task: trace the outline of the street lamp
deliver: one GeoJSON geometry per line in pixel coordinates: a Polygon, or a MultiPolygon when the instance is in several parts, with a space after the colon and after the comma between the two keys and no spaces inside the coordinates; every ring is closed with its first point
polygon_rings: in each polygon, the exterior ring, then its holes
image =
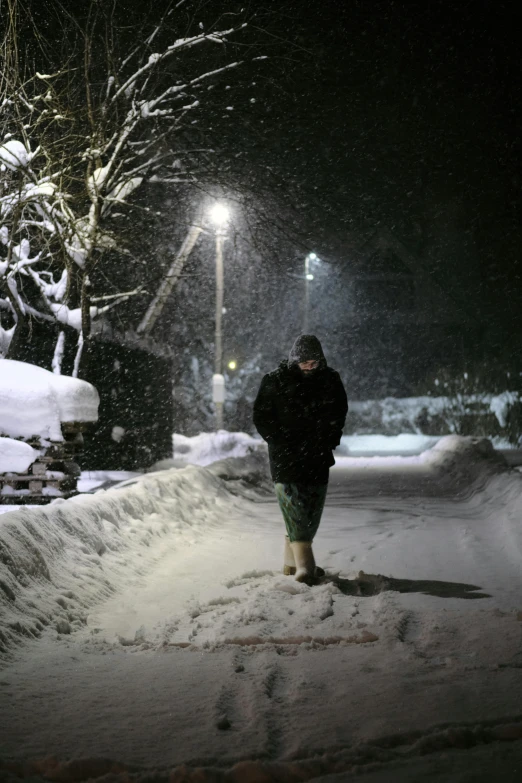
{"type": "Polygon", "coordinates": [[[212,221],[218,229],[220,228],[222,229],[227,224],[229,217],[229,212],[228,208],[224,204],[216,203],[210,211],[210,216],[212,221]]]}
{"type": "Polygon", "coordinates": [[[223,258],[223,243],[225,236],[225,230],[229,217],[229,210],[224,204],[216,203],[210,211],[210,217],[216,228],[216,300],[215,323],[215,362],[213,380],[213,400],[216,411],[216,430],[223,429],[223,411],[225,396],[225,384],[223,370],[222,324],[224,289],[223,258]]]}

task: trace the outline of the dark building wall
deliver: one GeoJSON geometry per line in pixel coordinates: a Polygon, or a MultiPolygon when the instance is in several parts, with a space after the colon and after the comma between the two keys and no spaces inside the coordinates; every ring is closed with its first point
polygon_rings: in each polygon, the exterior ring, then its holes
{"type": "Polygon", "coordinates": [[[114,343],[97,343],[96,361],[91,363],[86,379],[96,387],[100,395],[100,413],[98,422],[93,430],[86,435],[82,469],[118,469],[129,470],[147,467],[159,460],[172,456],[172,375],[171,362],[164,358],[155,356],[143,350],[131,348],[114,343]]]}
{"type": "MultiPolygon", "coordinates": [[[[172,400],[172,368],[170,359],[156,356],[142,349],[115,342],[108,342],[95,338],[93,357],[82,377],[96,387],[100,396],[99,421],[84,434],[84,449],[79,461],[82,470],[107,469],[133,470],[147,467],[158,460],[172,456],[173,409],[172,400]]],[[[31,337],[18,356],[19,360],[29,362],[50,370],[57,333],[53,325],[35,324],[31,337]]],[[[70,335],[66,340],[66,348],[62,366],[63,374],[71,374],[75,355],[77,335],[70,335]]]]}

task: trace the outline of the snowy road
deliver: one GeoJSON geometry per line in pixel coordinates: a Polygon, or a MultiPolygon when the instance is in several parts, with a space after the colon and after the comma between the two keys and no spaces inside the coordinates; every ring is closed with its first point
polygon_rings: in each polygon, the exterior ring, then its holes
{"type": "Polygon", "coordinates": [[[102,774],[108,767],[91,761],[100,757],[148,769],[166,770],[181,764],[220,768],[197,780],[355,780],[376,781],[520,780],[522,776],[522,571],[521,476],[517,472],[474,470],[458,462],[441,472],[420,459],[345,459],[333,470],[327,506],[316,544],[317,561],[332,575],[323,585],[311,589],[279,574],[283,523],[273,501],[253,503],[237,498],[223,506],[219,523],[180,542],[173,534],[158,539],[142,557],[145,566],[119,590],[90,608],[86,626],[70,635],[48,633],[25,647],[0,671],[0,759],[39,759],[54,754],[61,762],[82,758],[75,780],[102,774]],[[234,767],[240,760],[264,759],[266,777],[260,777],[261,765],[234,767]],[[274,762],[282,762],[276,777],[274,762]]]}

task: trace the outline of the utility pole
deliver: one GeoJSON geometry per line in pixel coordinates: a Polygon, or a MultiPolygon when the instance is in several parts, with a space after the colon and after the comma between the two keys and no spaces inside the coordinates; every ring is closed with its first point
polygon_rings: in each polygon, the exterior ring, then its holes
{"type": "Polygon", "coordinates": [[[169,296],[178,280],[181,274],[183,267],[203,229],[198,225],[191,225],[181,247],[167,273],[163,279],[142,320],[137,328],[137,333],[144,336],[150,333],[157,319],[161,313],[169,296]]]}
{"type": "Polygon", "coordinates": [[[214,400],[216,408],[216,430],[223,429],[224,386],[223,365],[223,348],[222,321],[224,294],[223,246],[224,236],[224,232],[222,228],[217,228],[216,233],[216,300],[215,323],[215,355],[214,378],[214,400]],[[222,394],[219,392],[222,386],[222,394]],[[221,384],[221,377],[223,380],[221,384]]]}
{"type": "Polygon", "coordinates": [[[305,289],[304,306],[303,329],[303,333],[306,334],[308,333],[308,323],[309,301],[309,255],[307,254],[305,258],[305,272],[304,276],[305,280],[305,289]]]}
{"type": "Polygon", "coordinates": [[[216,244],[215,251],[216,285],[215,322],[215,337],[214,348],[215,354],[214,373],[212,381],[212,393],[215,410],[216,431],[224,428],[225,379],[223,373],[223,344],[222,323],[224,291],[223,245],[225,238],[225,228],[229,218],[229,210],[224,204],[216,203],[211,211],[211,218],[216,227],[216,244]]]}
{"type": "Polygon", "coordinates": [[[305,290],[304,303],[303,326],[303,333],[307,335],[309,327],[309,301],[310,297],[309,286],[309,282],[313,280],[314,276],[310,271],[310,261],[318,261],[317,255],[313,252],[307,254],[305,258],[304,269],[305,290]]]}

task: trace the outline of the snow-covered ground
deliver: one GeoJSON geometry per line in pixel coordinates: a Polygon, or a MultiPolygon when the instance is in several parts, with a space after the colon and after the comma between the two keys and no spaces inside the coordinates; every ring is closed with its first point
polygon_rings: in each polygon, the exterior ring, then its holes
{"type": "Polygon", "coordinates": [[[0,776],[13,781],[25,774],[33,780],[92,780],[112,772],[111,781],[345,781],[519,781],[522,768],[522,476],[508,469],[487,443],[449,437],[417,456],[340,457],[332,474],[326,510],[316,542],[316,558],[328,571],[324,583],[311,589],[281,575],[282,524],[276,504],[266,490],[266,456],[261,448],[242,458],[131,477],[119,487],[37,509],[24,509],[0,518],[0,642],[4,649],[0,682],[0,776]],[[171,768],[187,765],[169,778],[171,768]]]}
{"type": "MultiPolygon", "coordinates": [[[[266,444],[258,437],[253,437],[245,433],[221,431],[215,433],[201,433],[197,436],[190,437],[173,434],[173,464],[186,463],[201,465],[207,465],[217,460],[229,457],[242,457],[261,450],[266,450],[266,444]]],[[[343,436],[340,444],[336,452],[337,456],[351,456],[410,455],[419,454],[436,444],[440,437],[427,436],[420,434],[405,433],[393,436],[377,435],[361,435],[343,436]]],[[[165,460],[157,465],[164,468],[171,464],[169,460],[165,460]]]]}

